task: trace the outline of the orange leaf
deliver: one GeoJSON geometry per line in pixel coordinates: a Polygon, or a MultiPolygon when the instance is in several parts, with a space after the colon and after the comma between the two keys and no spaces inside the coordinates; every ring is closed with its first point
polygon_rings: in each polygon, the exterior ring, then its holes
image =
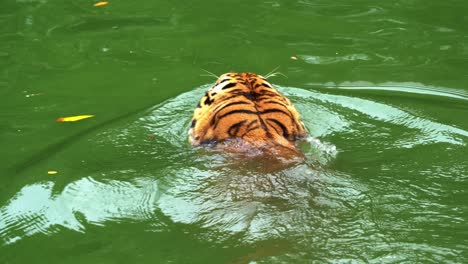
{"type": "Polygon", "coordinates": [[[108,4],[108,2],[106,1],[100,1],[102,2],[98,2],[93,5],[96,7],[98,7],[103,6],[108,4]]]}
{"type": "Polygon", "coordinates": [[[78,121],[80,120],[90,118],[95,116],[93,115],[77,115],[79,116],[62,117],[59,118],[54,121],[59,122],[71,122],[78,121]]]}

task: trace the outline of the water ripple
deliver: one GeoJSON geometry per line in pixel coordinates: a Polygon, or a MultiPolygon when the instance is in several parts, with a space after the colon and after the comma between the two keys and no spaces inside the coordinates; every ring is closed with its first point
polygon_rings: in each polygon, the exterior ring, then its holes
{"type": "Polygon", "coordinates": [[[94,224],[101,225],[105,222],[114,219],[152,219],[155,208],[154,204],[157,194],[157,185],[149,179],[141,179],[137,185],[127,182],[117,181],[99,182],[89,176],[68,184],[60,194],[53,194],[54,182],[37,183],[23,187],[4,207],[0,208],[0,238],[7,244],[37,233],[42,233],[46,234],[56,232],[56,225],[80,232],[85,230],[83,221],[94,224]],[[85,219],[80,219],[81,215],[85,219]]]}
{"type": "Polygon", "coordinates": [[[362,61],[366,61],[371,60],[369,56],[365,54],[348,54],[350,55],[336,56],[332,57],[322,56],[300,55],[298,55],[299,58],[310,64],[332,64],[347,61],[356,61],[360,60],[362,61]]]}
{"type": "MultiPolygon", "coordinates": [[[[390,82],[380,83],[376,84],[368,82],[345,82],[338,84],[330,83],[320,84],[318,85],[329,88],[348,90],[366,90],[387,91],[407,93],[419,94],[435,96],[447,97],[464,100],[468,100],[468,92],[464,90],[446,87],[441,87],[425,85],[419,84],[421,83],[409,82],[400,83],[390,82]]],[[[314,86],[314,84],[310,84],[314,86]]]]}
{"type": "MultiPolygon", "coordinates": [[[[297,96],[299,108],[307,108],[300,103],[300,98],[306,98],[310,100],[317,100],[326,104],[329,109],[333,104],[347,109],[341,111],[349,112],[349,110],[356,111],[367,116],[372,120],[379,120],[411,129],[415,129],[420,132],[411,137],[401,138],[395,143],[394,147],[412,147],[421,144],[427,144],[440,142],[444,142],[459,145],[466,145],[466,139],[468,136],[468,131],[452,126],[447,125],[416,116],[392,106],[364,99],[350,97],[346,96],[322,94],[294,88],[289,88],[286,92],[288,95],[297,96]]],[[[346,125],[353,123],[348,121],[337,128],[350,128],[346,125]]],[[[433,88],[426,90],[420,90],[421,92],[425,91],[427,93],[430,91],[434,94],[433,88]]],[[[446,93],[445,96],[457,96],[450,93],[446,93]]],[[[303,118],[308,120],[308,115],[303,118]]],[[[339,113],[338,116],[346,116],[339,113]]],[[[313,127],[310,131],[315,131],[313,127]]],[[[313,123],[311,119],[310,123],[313,123]]]]}
{"type": "MultiPolygon", "coordinates": [[[[374,100],[317,92],[321,89],[330,92],[347,89],[347,94],[367,87],[361,83],[345,83],[341,85],[321,84],[313,86],[316,91],[287,87],[278,87],[298,108],[311,135],[305,147],[306,161],[280,168],[267,161],[247,160],[208,150],[191,148],[187,142],[187,133],[193,109],[208,86],[203,86],[157,105],[133,119],[107,128],[81,143],[81,147],[62,152],[62,160],[91,156],[86,162],[87,166],[98,169],[99,173],[84,173],[68,183],[60,184],[49,178],[23,187],[0,208],[0,243],[9,244],[39,233],[53,236],[63,228],[86,233],[90,225],[106,226],[110,222],[140,222],[145,231],[164,232],[180,232],[180,228],[190,230],[190,235],[210,245],[224,246],[228,243],[259,246],[263,241],[275,241],[282,252],[270,251],[263,261],[294,263],[306,259],[315,259],[325,262],[353,262],[397,260],[415,262],[419,254],[431,255],[427,259],[445,260],[457,258],[464,246],[455,249],[444,247],[444,241],[459,239],[455,231],[462,227],[465,208],[453,202],[452,196],[464,195],[461,183],[466,179],[464,156],[459,154],[465,149],[468,133],[463,129],[436,121],[429,116],[374,100]],[[434,152],[432,160],[420,160],[419,153],[428,149],[434,152]],[[439,163],[438,155],[450,155],[449,164],[439,163]],[[454,185],[454,193],[446,194],[448,183],[454,185]],[[401,159],[386,160],[386,152],[401,159]],[[436,231],[445,229],[450,235],[442,236],[436,231]],[[420,236],[421,242],[407,239],[420,236]],[[364,178],[359,170],[368,170],[364,178]],[[360,152],[368,155],[361,159],[360,152]],[[353,155],[352,161],[345,156],[353,155]],[[358,162],[351,167],[349,162],[358,162]]],[[[465,101],[465,95],[461,91],[432,87],[404,91],[445,100],[465,101]]],[[[375,91],[390,93],[400,92],[390,83],[375,91]]]]}

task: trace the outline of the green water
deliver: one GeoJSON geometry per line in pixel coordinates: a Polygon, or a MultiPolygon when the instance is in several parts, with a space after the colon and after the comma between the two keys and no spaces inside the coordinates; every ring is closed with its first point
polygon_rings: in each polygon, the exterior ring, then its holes
{"type": "Polygon", "coordinates": [[[0,263],[413,263],[468,263],[468,148],[468,2],[455,0],[439,1],[405,0],[393,1],[345,0],[331,1],[195,1],[183,3],[172,1],[110,1],[107,6],[93,7],[93,1],[0,0],[0,140],[1,144],[0,183],[0,263]],[[203,69],[219,74],[229,71],[267,73],[278,66],[283,75],[270,79],[298,108],[311,135],[305,148],[306,161],[284,168],[191,148],[186,137],[193,109],[204,92],[214,81],[203,69]],[[93,113],[93,118],[72,123],[53,122],[59,117],[93,113]]]}

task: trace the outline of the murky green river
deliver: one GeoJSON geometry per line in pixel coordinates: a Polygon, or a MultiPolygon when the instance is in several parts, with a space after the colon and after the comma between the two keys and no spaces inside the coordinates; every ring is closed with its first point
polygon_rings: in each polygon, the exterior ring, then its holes
{"type": "Polygon", "coordinates": [[[106,6],[94,7],[94,1],[0,0],[0,7],[0,174],[0,263],[402,263],[468,263],[468,2],[459,0],[436,1],[410,0],[382,1],[357,0],[245,1],[131,1],[111,0],[106,6]],[[204,92],[214,81],[204,70],[219,74],[231,71],[265,74],[278,67],[282,74],[270,79],[297,107],[310,134],[304,149],[306,160],[284,168],[264,161],[248,160],[206,150],[192,149],[186,140],[193,109],[204,92]],[[56,118],[86,114],[96,116],[77,122],[55,122],[56,118]]]}

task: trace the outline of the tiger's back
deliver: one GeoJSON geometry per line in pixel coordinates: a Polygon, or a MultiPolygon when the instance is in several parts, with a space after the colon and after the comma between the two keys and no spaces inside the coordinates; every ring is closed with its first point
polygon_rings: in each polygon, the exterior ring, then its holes
{"type": "Polygon", "coordinates": [[[275,150],[276,154],[298,152],[295,145],[296,140],[304,137],[307,133],[296,109],[287,98],[276,90],[264,77],[251,73],[227,73],[220,76],[213,87],[206,92],[195,109],[189,134],[189,142],[195,146],[206,144],[220,145],[234,151],[243,151],[250,148],[266,150],[275,150]]]}

